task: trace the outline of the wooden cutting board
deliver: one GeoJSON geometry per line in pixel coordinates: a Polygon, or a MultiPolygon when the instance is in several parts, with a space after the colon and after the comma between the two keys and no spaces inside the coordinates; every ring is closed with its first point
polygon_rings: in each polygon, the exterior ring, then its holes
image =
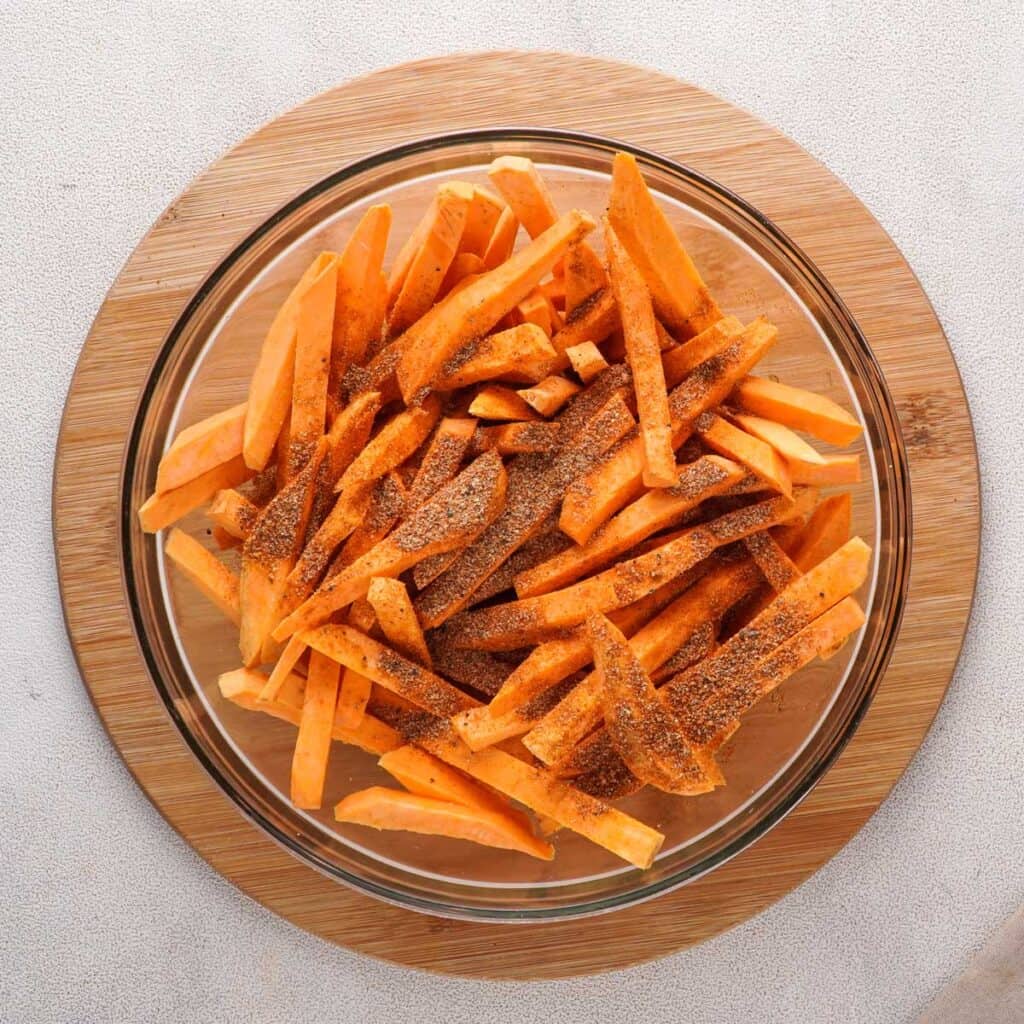
{"type": "Polygon", "coordinates": [[[415,967],[468,976],[539,979],[599,972],[664,955],[715,935],[755,914],[801,883],[844,845],[884,799],[918,748],[943,698],[959,653],[973,594],[978,555],[979,505],[976,456],[965,395],[943,332],[909,267],[885,232],[844,185],[788,138],[714,96],[655,72],[600,60],[556,54],[497,53],[443,58],[396,67],[356,80],[311,100],[249,137],[198,178],[154,225],[117,278],[86,341],[67,401],[56,461],[54,515],[59,571],[68,627],[86,685],[117,749],[149,797],[180,834],[218,871],[259,902],[298,925],[348,948],[415,967]],[[588,131],[625,140],[685,163],[736,191],[781,226],[816,262],[849,306],[874,350],[900,413],[912,478],[914,533],[910,588],[898,644],[873,704],[848,748],[805,802],[759,842],[713,873],[652,902],[593,919],[556,924],[508,926],[436,919],[380,904],[327,879],[283,851],[239,813],[194,760],[157,697],[134,641],[119,574],[116,521],[124,443],[151,359],[197,285],[233,246],[295,194],[356,158],[419,137],[495,125],[531,125],[588,131]]]}

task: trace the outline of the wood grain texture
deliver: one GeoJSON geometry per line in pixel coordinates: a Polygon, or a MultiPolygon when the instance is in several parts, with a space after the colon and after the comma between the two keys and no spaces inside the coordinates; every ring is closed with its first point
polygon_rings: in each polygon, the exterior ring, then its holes
{"type": "Polygon", "coordinates": [[[258,131],[198,178],[152,227],[115,282],[89,333],[68,398],[55,467],[54,518],[59,570],[68,626],[82,673],[108,732],[136,779],[171,824],[214,868],[255,899],[305,929],[361,952],[425,969],[478,977],[551,978],[598,972],[661,956],[712,936],[760,911],[799,884],[843,846],[883,800],[918,748],[945,694],[960,648],[973,594],[979,529],[977,464],[965,396],[944,335],[913,274],[883,229],[836,178],[780,133],[713,96],[657,73],[604,61],[553,54],[502,53],[437,59],[388,69],[321,95],[258,131]],[[914,550],[908,601],[897,648],[873,704],[850,745],[808,798],[760,842],[708,876],[647,904],[585,921],[540,925],[480,925],[428,917],[372,901],[324,877],[286,853],[240,815],[194,760],[157,698],[134,641],[121,583],[116,522],[124,444],[141,386],[162,339],[199,283],[227,252],[280,205],[317,180],[362,156],[417,137],[493,125],[537,125],[594,132],[632,142],[688,164],[731,188],[769,216],[809,254],[852,310],[880,362],[901,417],[913,481],[914,550]]]}

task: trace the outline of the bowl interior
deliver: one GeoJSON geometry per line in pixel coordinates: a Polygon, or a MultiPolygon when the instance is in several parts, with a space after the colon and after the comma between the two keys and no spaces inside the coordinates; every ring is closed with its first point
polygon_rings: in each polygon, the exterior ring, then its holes
{"type": "MultiPolygon", "coordinates": [[[[297,812],[287,796],[294,728],[223,701],[217,690],[217,675],[238,665],[235,631],[164,562],[160,544],[138,532],[132,512],[153,486],[158,458],[179,428],[244,398],[259,346],[275,310],[308,262],[322,249],[339,250],[368,204],[387,201],[395,211],[390,257],[416,224],[439,180],[453,178],[486,184],[486,166],[497,153],[527,154],[539,163],[561,210],[579,206],[599,216],[606,204],[611,155],[620,145],[548,132],[511,131],[450,138],[410,146],[348,168],[302,195],[233,252],[202,287],[167,340],[140,406],[124,476],[125,579],[132,601],[139,640],[168,708],[197,755],[243,810],[299,856],[336,877],[392,901],[442,914],[517,919],[587,913],[632,902],[706,871],[753,840],[804,794],[839,750],[869,700],[895,632],[907,560],[907,502],[899,438],[887,393],[867,347],[845,310],[815,269],[762,217],[719,187],[676,165],[640,153],[645,174],[721,306],[745,322],[764,313],[780,328],[779,343],[758,372],[826,394],[861,416],[868,429],[860,449],[867,473],[853,489],[854,529],[874,550],[873,571],[860,597],[870,617],[860,637],[827,663],[814,663],[753,711],[721,754],[728,786],[689,800],[646,789],[621,806],[666,833],[666,844],[653,869],[641,874],[567,829],[556,836],[557,856],[551,863],[455,841],[335,824],[330,809],[342,795],[372,783],[391,783],[367,753],[334,744],[322,812],[297,812]]],[[[207,522],[197,511],[180,526],[209,544],[207,522]]]]}

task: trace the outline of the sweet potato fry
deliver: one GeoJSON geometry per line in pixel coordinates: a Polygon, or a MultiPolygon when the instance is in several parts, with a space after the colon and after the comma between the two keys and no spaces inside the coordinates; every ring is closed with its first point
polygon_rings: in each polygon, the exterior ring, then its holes
{"type": "Polygon", "coordinates": [[[559,448],[560,428],[559,423],[517,421],[498,425],[476,427],[469,450],[471,455],[493,450],[503,455],[554,452],[559,448]]]}
{"type": "Polygon", "coordinates": [[[364,493],[372,484],[386,473],[400,465],[415,452],[431,432],[440,414],[440,401],[432,394],[419,406],[403,410],[390,419],[357,456],[341,476],[334,489],[342,495],[356,497],[364,493]]]}
{"type": "Polygon", "coordinates": [[[265,642],[278,620],[280,602],[284,592],[285,582],[301,547],[314,495],[314,487],[320,464],[326,454],[327,442],[322,438],[306,466],[261,512],[244,544],[239,586],[241,615],[239,644],[244,666],[251,667],[260,660],[265,642]]]}
{"type": "Polygon", "coordinates": [[[564,266],[564,277],[565,313],[568,318],[574,311],[599,291],[607,287],[609,283],[607,272],[592,248],[585,244],[576,244],[567,251],[564,266]]]}
{"type": "Polygon", "coordinates": [[[650,536],[679,522],[686,513],[708,498],[722,493],[743,477],[743,471],[737,464],[716,456],[705,456],[678,469],[675,486],[650,492],[639,498],[597,531],[585,545],[572,547],[532,570],[522,574],[515,581],[517,595],[522,598],[536,596],[566,585],[607,564],[650,536]]]}
{"type": "Polygon", "coordinates": [[[738,727],[740,716],[797,671],[817,657],[829,658],[865,623],[864,613],[854,598],[847,596],[780,645],[748,673],[737,676],[728,687],[717,693],[684,724],[687,734],[706,749],[715,749],[738,727]]]}
{"type": "Polygon", "coordinates": [[[312,597],[290,614],[275,632],[275,639],[281,642],[298,629],[306,629],[324,622],[333,612],[365,594],[373,576],[395,576],[431,555],[450,550],[475,538],[491,523],[504,506],[507,482],[507,477],[499,455],[487,452],[440,490],[387,537],[355,562],[324,582],[312,597]]]}
{"type": "MultiPolygon", "coordinates": [[[[733,386],[770,348],[777,336],[776,328],[762,319],[753,322],[723,351],[700,365],[671,392],[669,400],[673,431],[673,444],[678,448],[689,437],[699,416],[721,403],[733,386]]],[[[570,487],[563,502],[560,528],[578,543],[584,544],[599,526],[641,493],[644,462],[643,441],[638,435],[622,442],[612,454],[570,487]]]]}
{"type": "Polygon", "coordinates": [[[557,221],[557,211],[547,188],[532,161],[527,158],[515,156],[501,156],[492,161],[487,174],[531,238],[536,238],[557,221]]]}
{"type": "Polygon", "coordinates": [[[825,486],[859,483],[861,479],[860,459],[857,453],[822,456],[822,462],[806,462],[794,459],[786,459],[786,465],[794,484],[810,484],[825,486]]]}
{"type": "Polygon", "coordinates": [[[662,363],[667,386],[671,388],[676,386],[698,366],[722,352],[739,336],[743,333],[744,325],[735,316],[727,315],[688,341],[662,353],[662,363]]]}
{"type": "Polygon", "coordinates": [[[448,267],[438,293],[438,298],[442,298],[448,295],[465,279],[482,274],[486,269],[480,256],[466,252],[460,252],[454,258],[448,267]]]}
{"type": "MultiPolygon", "coordinates": [[[[261,696],[268,676],[256,670],[241,668],[221,675],[217,681],[222,697],[246,709],[263,712],[297,726],[301,719],[306,682],[301,676],[290,673],[275,700],[264,702],[261,696]]],[[[336,717],[331,733],[333,739],[359,747],[368,753],[380,756],[403,745],[404,740],[398,732],[383,722],[367,714],[358,727],[351,729],[340,726],[336,717]]]]}
{"type": "Polygon", "coordinates": [[[328,569],[328,574],[332,574],[351,564],[370,550],[385,537],[400,519],[406,514],[408,507],[408,493],[398,473],[391,471],[374,484],[369,496],[362,522],[349,536],[328,569]]]}
{"type": "Polygon", "coordinates": [[[814,511],[800,534],[791,554],[792,560],[802,572],[807,572],[845,544],[850,537],[852,504],[850,494],[844,493],[825,498],[814,511]]]}
{"type": "Polygon", "coordinates": [[[702,720],[696,717],[718,694],[727,690],[781,644],[857,589],[867,577],[871,551],[858,537],[853,539],[798,579],[781,593],[745,627],[735,634],[710,657],[668,682],[664,689],[666,697],[679,716],[686,734],[695,742],[704,743],[703,734],[694,723],[702,720]]]}
{"type": "Polygon", "coordinates": [[[445,417],[439,422],[409,491],[407,506],[407,513],[414,511],[426,502],[439,489],[450,481],[457,473],[476,429],[476,420],[467,418],[445,417]]]}
{"type": "Polygon", "coordinates": [[[328,625],[303,632],[300,636],[310,647],[345,666],[366,676],[374,682],[409,701],[417,707],[441,718],[448,718],[460,711],[477,706],[478,702],[419,664],[403,657],[391,648],[346,625],[328,625]]]}
{"type": "Polygon", "coordinates": [[[546,333],[534,323],[524,323],[506,330],[474,340],[444,364],[434,384],[440,390],[451,390],[481,381],[510,377],[518,380],[537,381],[542,379],[556,354],[546,333]]]}
{"type": "Polygon", "coordinates": [[[364,718],[372,690],[372,681],[363,675],[350,668],[345,668],[342,674],[338,700],[338,714],[337,721],[343,726],[349,728],[357,728],[364,718]]]}
{"type": "Polygon", "coordinates": [[[584,384],[588,383],[606,369],[609,364],[593,342],[584,342],[567,349],[565,353],[573,370],[580,378],[584,384]]]}
{"type": "Polygon", "coordinates": [[[659,319],[682,341],[695,336],[720,319],[721,313],[668,220],[649,191],[635,158],[631,154],[619,153],[614,157],[612,185],[607,217],[647,283],[659,319]]]}
{"type": "Polygon", "coordinates": [[[554,332],[554,323],[552,317],[552,308],[543,293],[536,289],[514,307],[508,316],[513,324],[531,324],[537,327],[549,338],[554,332]]]}
{"type": "Polygon", "coordinates": [[[662,834],[599,800],[583,793],[543,770],[524,763],[506,752],[492,747],[478,752],[471,751],[452,733],[440,736],[424,737],[420,742],[429,752],[540,814],[550,818],[582,835],[637,867],[648,868],[665,840],[662,834]]]}
{"type": "Polygon", "coordinates": [[[732,397],[740,408],[756,415],[808,433],[824,441],[840,446],[849,445],[861,435],[862,427],[852,415],[831,400],[814,392],[754,376],[749,376],[738,383],[732,397]]]}
{"type": "Polygon", "coordinates": [[[242,456],[237,456],[180,486],[162,493],[151,495],[138,510],[139,524],[145,532],[154,533],[172,524],[211,499],[220,490],[237,486],[253,476],[253,471],[246,464],[242,456]]]}
{"type": "Polygon", "coordinates": [[[607,729],[614,745],[632,772],[643,781],[669,792],[692,796],[714,789],[713,777],[695,762],[695,753],[683,737],[682,728],[672,712],[660,699],[653,684],[627,640],[604,615],[595,614],[587,619],[587,631],[593,649],[596,675],[601,684],[603,709],[607,729]]]}
{"type": "Polygon", "coordinates": [[[554,631],[578,625],[594,612],[606,613],[642,598],[711,554],[718,548],[802,513],[808,503],[813,504],[814,494],[800,491],[800,502],[780,497],[742,508],[684,532],[681,536],[637,557],[622,561],[597,575],[565,588],[541,595],[466,613],[450,624],[449,629],[454,643],[476,649],[507,650],[543,639],[554,631]]]}
{"type": "Polygon", "coordinates": [[[529,421],[536,421],[539,417],[514,390],[497,385],[488,385],[480,390],[474,397],[468,409],[471,416],[492,420],[529,421]]]}
{"type": "Polygon", "coordinates": [[[568,400],[581,390],[580,386],[562,376],[554,375],[545,378],[532,387],[518,390],[517,395],[542,416],[548,418],[554,416],[568,400]]]}
{"type": "Polygon", "coordinates": [[[407,744],[381,756],[378,764],[408,790],[417,795],[450,801],[468,807],[505,815],[520,822],[528,830],[529,822],[525,815],[512,808],[508,800],[417,746],[407,744]]]}
{"type": "Polygon", "coordinates": [[[182,430],[173,441],[159,463],[155,488],[157,495],[182,486],[242,454],[243,431],[248,403],[242,403],[209,417],[182,430]]]}
{"type": "Polygon", "coordinates": [[[278,699],[282,687],[308,649],[306,644],[299,640],[298,636],[292,636],[284,647],[279,656],[259,695],[259,701],[273,701],[278,699]]]}
{"type": "Polygon", "coordinates": [[[818,451],[789,428],[773,421],[749,414],[732,413],[729,417],[736,425],[747,433],[772,446],[781,457],[814,464],[824,464],[824,459],[818,451]]]}
{"type": "Polygon", "coordinates": [[[744,545],[758,566],[771,588],[777,592],[781,592],[797,580],[801,574],[801,570],[790,558],[769,531],[765,530],[744,538],[744,545]]]}
{"type": "Polygon", "coordinates": [[[242,541],[218,525],[215,524],[211,527],[210,532],[214,542],[219,550],[223,551],[237,548],[241,546],[242,541]]]}
{"type": "Polygon", "coordinates": [[[331,364],[329,387],[329,414],[332,419],[337,412],[341,397],[342,380],[349,367],[362,363],[373,345],[380,341],[388,297],[387,280],[383,273],[383,263],[392,222],[392,210],[387,204],[378,204],[368,208],[353,231],[338,261],[331,364]]]}
{"type": "Polygon", "coordinates": [[[466,344],[489,331],[548,274],[569,245],[583,237],[595,224],[590,217],[579,211],[571,211],[523,249],[458,293],[443,300],[406,332],[404,351],[397,368],[397,378],[403,397],[410,403],[435,378],[445,363],[466,344]]]}
{"type": "Polygon", "coordinates": [[[316,652],[311,652],[301,717],[291,768],[290,793],[292,803],[297,807],[305,809],[317,809],[321,806],[339,686],[340,665],[316,652]]]}
{"type": "Polygon", "coordinates": [[[346,797],[336,805],[334,813],[337,821],[364,825],[378,829],[392,829],[466,840],[483,845],[516,851],[544,860],[551,860],[554,854],[551,846],[524,829],[522,823],[495,811],[467,807],[461,804],[379,787],[371,787],[346,797]]]}
{"type": "MultiPolygon", "coordinates": [[[[566,317],[565,324],[551,340],[559,354],[565,353],[569,349],[587,342],[598,344],[605,342],[620,326],[620,318],[613,291],[609,286],[593,294],[566,317]]],[[[552,366],[553,370],[561,369],[560,360],[552,366]]]]}
{"type": "Polygon", "coordinates": [[[431,207],[429,227],[424,233],[406,272],[400,290],[393,297],[387,320],[387,329],[391,336],[399,336],[429,310],[438,294],[447,271],[457,251],[474,193],[472,186],[459,182],[452,182],[439,187],[431,207]]]}
{"type": "Polygon", "coordinates": [[[502,200],[487,189],[480,186],[473,186],[473,197],[467,216],[459,246],[459,254],[474,255],[482,259],[500,218],[506,206],[502,200]]]}
{"type": "Polygon", "coordinates": [[[621,318],[628,363],[632,374],[644,453],[643,484],[649,487],[668,487],[676,481],[676,471],[667,392],[650,293],[639,271],[606,217],[605,222],[605,241],[612,287],[621,318]]]}
{"type": "Polygon", "coordinates": [[[226,488],[216,493],[207,511],[207,517],[216,526],[224,530],[233,538],[244,541],[250,532],[259,514],[259,508],[243,495],[233,488],[226,488]]]}
{"type": "Polygon", "coordinates": [[[341,476],[350,466],[367,443],[376,415],[381,405],[381,393],[370,391],[354,397],[351,402],[337,413],[327,435],[327,453],[321,464],[315,486],[315,494],[307,528],[307,536],[315,535],[335,505],[335,488],[341,476]]]}
{"type": "Polygon", "coordinates": [[[714,451],[745,466],[773,490],[788,496],[792,494],[792,484],[786,463],[772,446],[747,433],[715,414],[709,412],[704,414],[697,420],[696,429],[704,443],[714,451]]]}
{"type": "MultiPolygon", "coordinates": [[[[707,622],[715,622],[755,587],[763,578],[752,560],[717,565],[630,639],[630,645],[646,672],[654,673],[707,622]]],[[[524,737],[526,747],[545,764],[560,763],[569,756],[578,742],[600,724],[602,712],[602,690],[599,678],[593,673],[577,686],[524,737]]]]}
{"type": "Polygon", "coordinates": [[[165,547],[165,554],[174,562],[189,581],[233,623],[238,626],[240,616],[239,605],[239,582],[237,576],[214,555],[193,538],[176,528],[169,534],[165,547]]]}
{"type": "Polygon", "coordinates": [[[334,312],[337,290],[338,257],[325,263],[320,273],[312,280],[300,299],[296,324],[295,361],[290,420],[287,479],[291,478],[301,471],[318,440],[325,433],[328,402],[328,390],[333,338],[334,312]]]}
{"type": "Polygon", "coordinates": [[[600,378],[574,400],[561,418],[563,452],[558,456],[530,455],[513,460],[509,469],[511,503],[490,528],[461,554],[457,561],[417,597],[415,604],[424,628],[436,627],[466,606],[475,592],[508,557],[537,533],[554,510],[570,481],[592,464],[627,431],[634,422],[619,391],[611,387],[618,379],[610,375],[600,378]],[[581,438],[566,421],[580,412],[593,407],[594,398],[607,400],[590,415],[589,428],[581,438]]]}
{"type": "Polygon", "coordinates": [[[243,452],[246,464],[255,471],[262,470],[267,465],[291,406],[294,377],[297,322],[303,295],[329,264],[335,263],[336,255],[325,253],[316,258],[296,285],[276,315],[264,340],[250,386],[243,436],[243,452]]]}
{"type": "Polygon", "coordinates": [[[367,593],[367,600],[375,611],[377,620],[386,639],[399,653],[425,667],[432,668],[432,660],[421,628],[404,583],[397,579],[380,577],[372,580],[367,593]]]}
{"type": "Polygon", "coordinates": [[[484,265],[487,270],[492,270],[506,261],[512,254],[517,233],[520,225],[513,212],[510,208],[506,207],[501,213],[490,238],[482,254],[484,265]]]}

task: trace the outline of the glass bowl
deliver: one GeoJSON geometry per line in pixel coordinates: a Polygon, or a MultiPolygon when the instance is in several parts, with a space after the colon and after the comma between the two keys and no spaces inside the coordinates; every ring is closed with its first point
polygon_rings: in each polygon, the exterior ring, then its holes
{"type": "MultiPolygon", "coordinates": [[[[193,296],[158,353],[139,405],[124,464],[121,515],[123,570],[139,645],[167,711],[204,767],[246,816],[301,859],[344,884],[405,907],[444,916],[507,921],[557,919],[612,910],[654,896],[707,872],[753,842],[805,797],[846,743],[871,700],[895,639],[908,573],[910,538],[908,476],[894,408],[870,349],[848,311],[815,266],[767,218],[721,186],[686,167],[612,140],[549,130],[509,129],[451,135],[405,145],[347,166],[295,198],[230,253],[193,296]],[[641,873],[567,829],[554,838],[558,854],[551,863],[457,841],[335,824],[330,808],[344,793],[387,780],[369,754],[334,744],[322,812],[309,813],[293,809],[287,798],[293,727],[223,701],[217,689],[217,674],[238,666],[237,635],[165,562],[161,539],[141,534],[134,512],[154,486],[157,463],[167,443],[182,426],[244,399],[257,351],[273,313],[305,266],[321,249],[339,250],[366,206],[387,200],[394,209],[391,254],[408,234],[441,178],[486,182],[486,166],[498,154],[528,155],[541,166],[559,208],[581,207],[599,215],[605,207],[612,155],[619,149],[632,151],[723,309],[747,321],[764,312],[780,329],[780,341],[758,371],[828,395],[856,412],[864,423],[864,482],[853,488],[854,528],[874,550],[872,571],[860,597],[869,615],[860,636],[831,661],[807,668],[749,714],[722,756],[728,786],[698,798],[673,797],[648,789],[621,803],[624,809],[666,833],[666,843],[652,868],[641,873]]],[[[207,521],[196,511],[181,526],[206,539],[207,521]]]]}

